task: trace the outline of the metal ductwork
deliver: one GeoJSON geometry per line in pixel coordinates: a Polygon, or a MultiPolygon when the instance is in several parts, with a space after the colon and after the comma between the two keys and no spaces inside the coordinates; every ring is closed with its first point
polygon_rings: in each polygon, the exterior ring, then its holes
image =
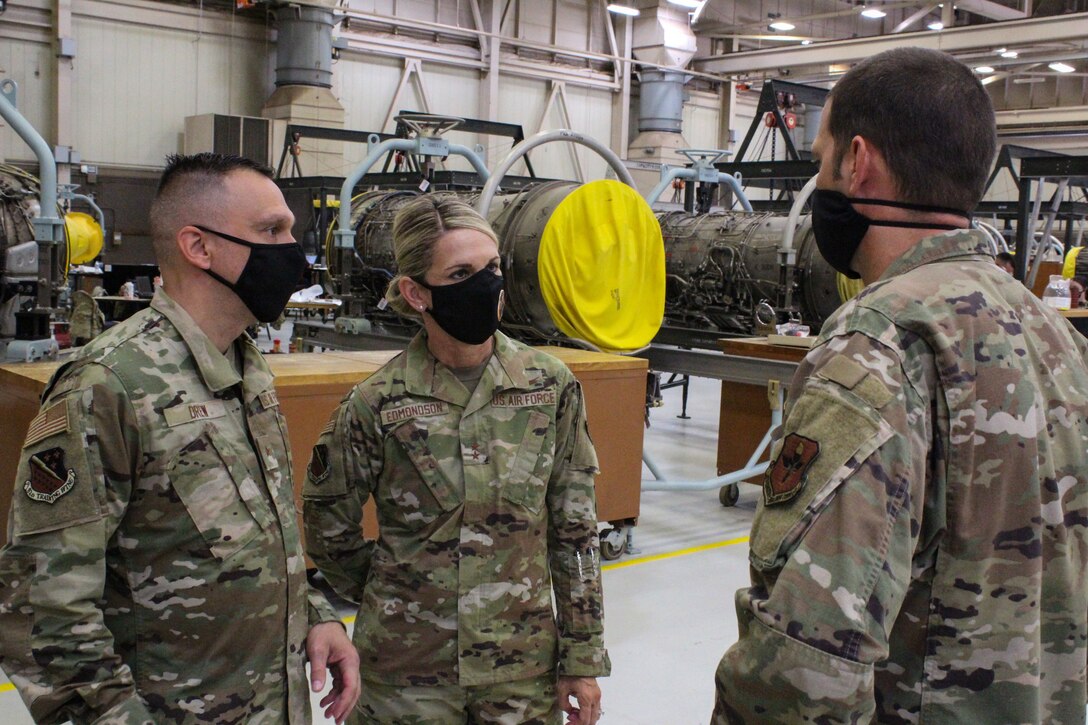
{"type": "Polygon", "coordinates": [[[332,30],[335,23],[334,13],[331,9],[306,5],[288,5],[279,7],[275,11],[278,34],[276,53],[276,74],[275,83],[277,87],[294,85],[313,86],[332,88],[332,30]]]}
{"type": "Polygon", "coordinates": [[[682,72],[670,70],[643,70],[641,74],[638,127],[639,132],[659,131],[673,133],[680,133],[682,128],[684,93],[684,85],[689,76],[682,72]]]}

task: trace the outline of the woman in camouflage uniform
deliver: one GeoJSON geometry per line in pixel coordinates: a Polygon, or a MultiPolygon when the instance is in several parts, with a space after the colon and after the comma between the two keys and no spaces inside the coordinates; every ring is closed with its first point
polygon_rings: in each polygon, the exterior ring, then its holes
{"type": "Polygon", "coordinates": [[[304,491],[304,519],[310,555],[337,592],[360,605],[353,638],[361,656],[363,687],[356,723],[559,723],[564,708],[573,722],[592,725],[600,715],[600,691],[594,678],[609,674],[610,664],[602,639],[602,603],[593,483],[598,463],[588,434],[581,390],[571,372],[557,359],[513,341],[497,330],[504,300],[497,240],[488,223],[468,205],[452,197],[428,195],[407,204],[394,221],[394,244],[399,273],[391,282],[385,299],[400,314],[421,318],[423,329],[404,352],[350,392],[314,447],[304,491]],[[361,529],[362,505],[373,497],[380,526],[376,543],[364,541],[361,529]]]}

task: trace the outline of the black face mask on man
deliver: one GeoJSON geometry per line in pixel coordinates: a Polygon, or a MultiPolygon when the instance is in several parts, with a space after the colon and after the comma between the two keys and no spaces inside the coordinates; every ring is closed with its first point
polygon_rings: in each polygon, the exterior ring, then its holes
{"type": "Polygon", "coordinates": [[[418,279],[414,281],[431,291],[432,304],[428,311],[442,330],[454,338],[466,344],[477,345],[484,343],[495,333],[501,318],[504,298],[504,284],[502,276],[485,267],[468,278],[452,284],[431,286],[418,279]]]}
{"type": "Polygon", "coordinates": [[[880,220],[871,219],[854,210],[852,204],[877,205],[923,212],[952,214],[963,217],[970,222],[971,216],[962,210],[933,206],[886,200],[863,198],[851,198],[835,190],[817,188],[811,194],[811,223],[817,246],[824,259],[836,270],[851,279],[857,279],[861,276],[851,268],[850,264],[870,226],[928,229],[957,230],[964,227],[938,223],[880,220]]]}
{"type": "Polygon", "coordinates": [[[263,244],[250,242],[200,225],[192,225],[206,233],[213,234],[228,241],[250,248],[250,256],[237,281],[232,283],[210,269],[205,270],[209,275],[233,291],[251,312],[258,321],[266,323],[275,321],[279,317],[303,276],[306,264],[305,254],[300,244],[263,244]]]}

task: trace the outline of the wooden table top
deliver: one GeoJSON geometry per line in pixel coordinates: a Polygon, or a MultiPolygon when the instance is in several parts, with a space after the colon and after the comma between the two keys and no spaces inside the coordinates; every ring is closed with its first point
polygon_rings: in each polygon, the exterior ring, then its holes
{"type": "Polygon", "coordinates": [[[784,345],[778,345],[770,344],[765,336],[755,338],[722,338],[718,340],[719,347],[725,354],[745,357],[771,359],[792,362],[800,362],[808,352],[807,348],[784,345]]]}

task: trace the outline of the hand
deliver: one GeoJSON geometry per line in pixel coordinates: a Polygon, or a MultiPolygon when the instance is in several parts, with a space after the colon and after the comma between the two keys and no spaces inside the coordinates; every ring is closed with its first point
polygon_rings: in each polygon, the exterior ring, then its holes
{"type": "Polygon", "coordinates": [[[603,712],[600,706],[601,692],[595,678],[589,677],[566,677],[560,676],[556,687],[559,707],[567,713],[568,717],[567,721],[568,725],[595,725],[603,712]],[[570,701],[571,696],[575,698],[577,706],[573,705],[570,701]]]}
{"type": "Polygon", "coordinates": [[[324,690],[327,669],[332,669],[333,688],[320,702],[325,717],[334,720],[338,725],[342,724],[355,705],[360,693],[359,666],[359,657],[342,624],[338,622],[323,622],[312,627],[306,641],[306,647],[311,669],[311,686],[314,693],[324,690]]]}

